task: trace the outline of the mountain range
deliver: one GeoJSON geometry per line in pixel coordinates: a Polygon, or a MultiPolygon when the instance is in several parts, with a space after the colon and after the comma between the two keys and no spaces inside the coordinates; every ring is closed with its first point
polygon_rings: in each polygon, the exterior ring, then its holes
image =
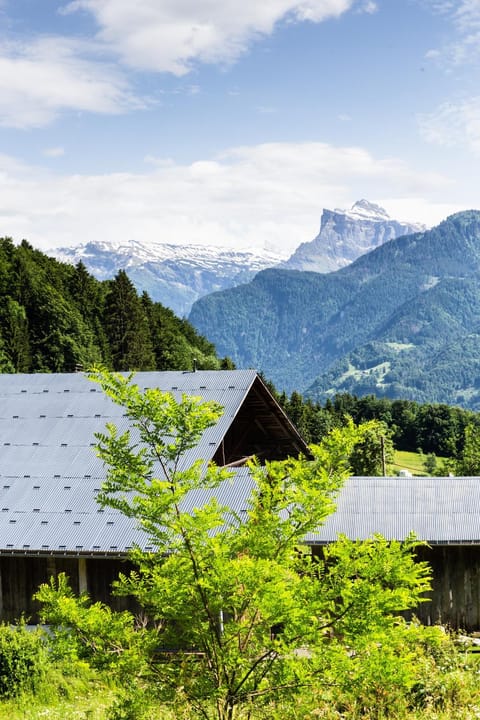
{"type": "Polygon", "coordinates": [[[257,367],[281,390],[297,390],[316,400],[322,400],[338,392],[345,392],[455,404],[480,410],[480,212],[471,210],[451,216],[435,228],[402,236],[388,241],[337,271],[324,274],[279,268],[260,271],[250,283],[202,298],[194,304],[189,318],[193,325],[215,345],[220,355],[227,354],[241,367],[257,367]]]}
{"type": "Polygon", "coordinates": [[[420,225],[392,220],[384,209],[366,200],[359,200],[348,210],[323,210],[319,233],[313,241],[302,243],[288,260],[278,254],[264,251],[246,252],[224,248],[195,245],[182,246],[159,242],[145,243],[133,240],[124,244],[95,241],[74,247],[66,247],[48,251],[58,260],[74,264],[81,261],[96,278],[101,280],[113,278],[119,270],[125,270],[139,292],[147,291],[151,298],[170,308],[180,317],[187,316],[193,303],[200,297],[250,281],[258,271],[275,266],[320,272],[330,272],[346,265],[361,255],[393,237],[423,229],[420,225]]]}
{"type": "Polygon", "coordinates": [[[186,316],[195,300],[207,294],[249,281],[259,270],[279,264],[282,258],[274,253],[237,251],[230,249],[194,245],[182,246],[165,243],[144,243],[133,240],[124,244],[116,244],[103,241],[93,241],[83,245],[48,250],[50,255],[61,261],[76,265],[80,260],[91,274],[101,280],[113,278],[119,270],[125,270],[139,292],[146,291],[152,299],[171,309],[180,317],[186,316]]]}

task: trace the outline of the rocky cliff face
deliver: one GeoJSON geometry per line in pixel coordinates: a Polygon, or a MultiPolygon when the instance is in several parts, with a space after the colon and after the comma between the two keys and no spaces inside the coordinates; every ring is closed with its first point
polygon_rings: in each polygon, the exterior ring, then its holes
{"type": "Polygon", "coordinates": [[[290,269],[327,273],[348,265],[360,256],[388,241],[401,236],[424,230],[423,225],[398,221],[390,218],[387,212],[379,206],[366,200],[360,200],[355,203],[349,211],[323,209],[319,234],[313,241],[302,243],[291,257],[281,266],[290,269]]]}

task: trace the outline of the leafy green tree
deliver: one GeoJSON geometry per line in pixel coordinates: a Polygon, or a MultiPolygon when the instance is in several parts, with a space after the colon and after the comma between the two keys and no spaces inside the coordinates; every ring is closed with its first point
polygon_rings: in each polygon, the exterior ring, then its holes
{"type": "Polygon", "coordinates": [[[196,445],[204,430],[217,422],[222,409],[215,403],[184,396],[180,402],[157,389],[140,390],[128,377],[99,371],[91,376],[115,402],[123,406],[135,432],[120,434],[112,423],[99,437],[98,453],[110,470],[98,499],[103,506],[114,508],[135,521],[145,531],[156,552],[134,549],[131,556],[138,569],[127,576],[122,574],[114,586],[117,594],[133,596],[142,610],[144,622],[137,627],[133,613],[118,614],[99,604],[89,606],[85,597],[77,601],[61,579],[42,586],[37,596],[44,604],[43,619],[54,625],[64,639],[67,627],[71,643],[100,666],[119,667],[130,681],[147,682],[158,692],[161,701],[179,704],[179,714],[218,720],[258,717],[262,706],[277,700],[290,709],[332,672],[340,656],[343,664],[375,644],[375,633],[383,639],[403,623],[397,613],[417,605],[428,586],[428,571],[424,563],[415,563],[412,554],[415,544],[412,538],[404,545],[373,538],[364,544],[342,539],[316,560],[304,544],[305,536],[319,526],[334,509],[334,496],[348,473],[348,462],[354,445],[364,439],[363,430],[350,423],[344,430],[335,430],[319,444],[311,447],[312,457],[250,465],[254,486],[242,512],[220,505],[215,492],[223,482],[233,482],[227,470],[198,461],[187,467],[183,460],[186,451],[196,445]],[[184,501],[191,491],[203,491],[205,500],[189,510],[184,501]]]}
{"type": "Polygon", "coordinates": [[[350,462],[352,473],[359,476],[381,476],[387,474],[387,466],[394,462],[394,454],[393,443],[391,437],[391,432],[384,422],[376,420],[370,420],[369,422],[362,424],[362,437],[354,446],[350,458],[350,462]]]}
{"type": "Polygon", "coordinates": [[[455,473],[460,476],[480,476],[480,425],[471,422],[464,430],[464,445],[463,450],[460,455],[455,464],[455,473]]]}
{"type": "Polygon", "coordinates": [[[435,475],[438,467],[437,458],[435,453],[429,453],[426,458],[423,464],[425,471],[430,475],[435,475]]]}
{"type": "Polygon", "coordinates": [[[25,309],[17,302],[9,297],[3,308],[3,318],[4,334],[10,358],[16,372],[29,372],[31,364],[31,356],[28,325],[25,309]]]}
{"type": "Polygon", "coordinates": [[[432,452],[445,456],[451,456],[455,454],[456,450],[459,431],[458,422],[458,416],[454,409],[444,404],[432,404],[428,403],[420,406],[417,413],[416,421],[417,443],[427,453],[432,452]]]}

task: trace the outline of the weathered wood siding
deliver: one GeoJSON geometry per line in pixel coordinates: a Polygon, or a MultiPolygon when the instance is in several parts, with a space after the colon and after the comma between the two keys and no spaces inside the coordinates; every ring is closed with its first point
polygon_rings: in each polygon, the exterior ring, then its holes
{"type": "MultiPolygon", "coordinates": [[[[71,586],[76,594],[85,589],[94,601],[103,601],[118,610],[135,607],[128,598],[119,598],[111,595],[111,585],[120,572],[128,573],[131,565],[122,559],[66,558],[47,556],[38,557],[0,556],[0,621],[13,622],[23,614],[31,623],[38,622],[38,604],[31,599],[41,583],[48,582],[51,576],[64,572],[69,576],[71,586]]],[[[435,546],[431,548],[419,548],[418,558],[429,562],[432,569],[432,590],[429,594],[429,599],[413,611],[423,624],[442,623],[456,629],[468,631],[480,630],[480,546],[435,546]]],[[[312,549],[315,554],[321,554],[321,547],[317,546],[312,549]]]]}
{"type": "Polygon", "coordinates": [[[418,558],[429,562],[432,572],[432,591],[429,595],[430,601],[421,604],[415,613],[421,622],[428,624],[442,623],[456,629],[468,631],[475,631],[480,630],[480,546],[435,546],[431,548],[419,548],[418,558]]]}
{"type": "Polygon", "coordinates": [[[85,589],[94,601],[101,601],[107,603],[116,609],[124,609],[130,606],[128,598],[113,598],[110,591],[111,584],[118,576],[119,572],[128,572],[130,565],[122,560],[83,558],[65,558],[49,556],[36,557],[0,556],[0,621],[13,622],[23,615],[29,623],[37,623],[39,606],[32,598],[41,583],[49,582],[51,577],[63,572],[69,577],[70,584],[75,594],[85,589]]]}
{"type": "MultiPolygon", "coordinates": [[[[427,594],[428,600],[422,603],[410,613],[406,614],[410,618],[413,614],[424,624],[430,625],[440,623],[453,628],[470,632],[480,630],[480,546],[471,545],[465,546],[452,546],[419,547],[417,554],[418,559],[427,561],[430,565],[432,572],[432,590],[427,594]]],[[[314,546],[311,551],[318,556],[323,552],[321,546],[314,546]]]]}

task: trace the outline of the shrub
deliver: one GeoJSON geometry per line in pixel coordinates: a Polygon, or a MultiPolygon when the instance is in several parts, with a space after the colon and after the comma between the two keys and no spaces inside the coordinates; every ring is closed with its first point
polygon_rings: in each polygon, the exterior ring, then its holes
{"type": "Polygon", "coordinates": [[[7,698],[13,697],[26,690],[34,690],[45,674],[48,660],[43,634],[40,630],[30,631],[22,623],[17,626],[0,625],[0,698],[7,698]]]}

